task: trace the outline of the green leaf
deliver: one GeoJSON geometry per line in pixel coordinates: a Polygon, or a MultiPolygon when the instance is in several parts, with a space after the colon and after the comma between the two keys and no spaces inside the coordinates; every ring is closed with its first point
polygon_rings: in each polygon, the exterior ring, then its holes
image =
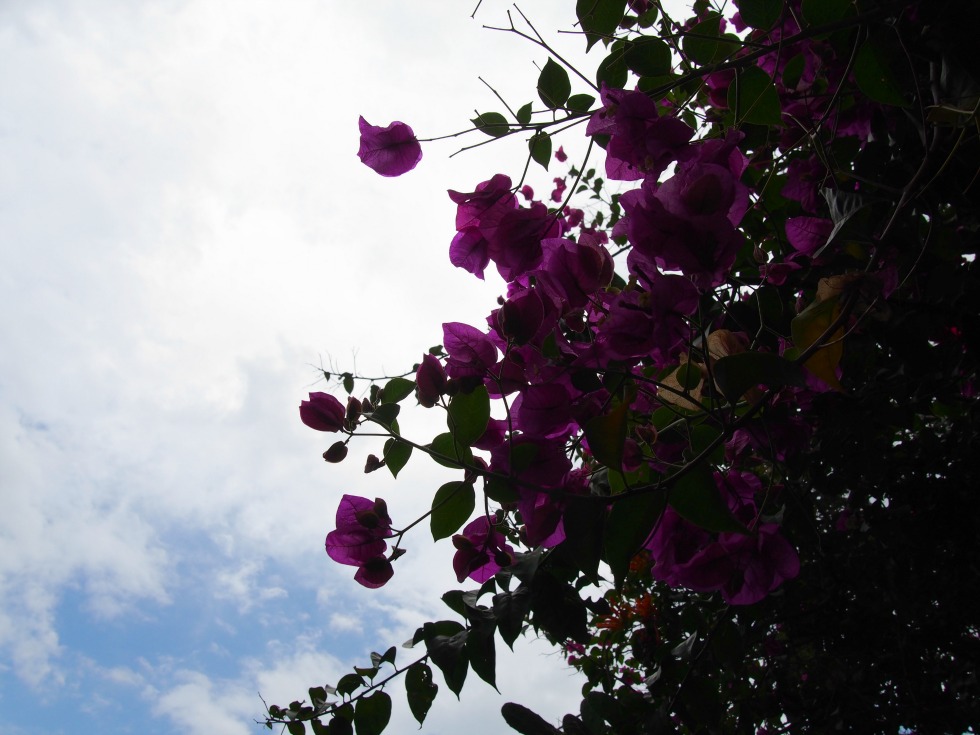
{"type": "Polygon", "coordinates": [[[585,427],[585,433],[590,450],[596,459],[612,470],[620,471],[622,467],[622,461],[627,429],[627,418],[628,404],[622,403],[607,414],[598,416],[588,421],[585,427]]]}
{"type": "Polygon", "coordinates": [[[354,387],[354,379],[351,373],[347,372],[342,375],[343,386],[345,391],[349,394],[353,393],[354,387]]]}
{"type": "Polygon", "coordinates": [[[591,109],[592,106],[595,102],[595,97],[588,94],[576,94],[570,96],[566,103],[566,108],[578,112],[585,112],[591,109]]]}
{"type": "Polygon", "coordinates": [[[529,102],[519,108],[515,116],[520,125],[525,126],[529,124],[532,116],[532,103],[529,102]]]}
{"type": "Polygon", "coordinates": [[[413,446],[393,438],[386,441],[384,447],[383,455],[386,465],[393,477],[397,478],[399,472],[407,463],[413,451],[413,446]]]}
{"type": "Polygon", "coordinates": [[[529,151],[533,160],[547,170],[550,164],[552,149],[552,144],[550,135],[543,131],[539,131],[532,136],[528,141],[529,151]]]}
{"type": "Polygon", "coordinates": [[[361,676],[351,673],[342,677],[336,686],[337,692],[342,695],[349,695],[355,691],[363,685],[363,680],[361,676]]]}
{"type": "Polygon", "coordinates": [[[638,76],[654,77],[669,74],[671,70],[672,60],[670,47],[661,39],[653,37],[642,37],[636,40],[626,42],[623,58],[627,68],[638,76]]]}
{"type": "Polygon", "coordinates": [[[855,81],[861,91],[874,101],[889,105],[905,107],[907,103],[903,94],[901,85],[894,73],[881,36],[869,38],[863,43],[856,56],[853,70],[855,81]]]}
{"type": "Polygon", "coordinates": [[[780,125],[782,121],[780,100],[773,81],[765,71],[756,66],[748,66],[741,71],[728,89],[728,103],[730,108],[736,112],[738,121],[761,125],[780,125]]]}
{"type": "MultiPolygon", "coordinates": [[[[349,719],[342,714],[334,717],[330,720],[328,728],[329,735],[353,735],[353,728],[352,724],[353,714],[352,711],[349,719]]],[[[354,708],[347,704],[343,707],[350,707],[351,710],[354,708]]]]}
{"type": "Polygon", "coordinates": [[[729,532],[746,532],[744,528],[733,515],[726,502],[717,488],[713,474],[706,464],[700,463],[674,483],[668,494],[668,502],[677,513],[693,524],[708,531],[729,532]]]}
{"type": "Polygon", "coordinates": [[[736,0],[736,6],[743,21],[753,28],[761,30],[768,30],[779,20],[784,4],[783,0],[736,0]]]}
{"type": "Polygon", "coordinates": [[[625,63],[623,50],[614,44],[613,50],[600,63],[597,70],[596,75],[597,84],[601,85],[604,81],[610,88],[620,89],[624,88],[628,79],[628,69],[625,63]]]}
{"type": "Polygon", "coordinates": [[[803,0],[801,8],[804,19],[813,26],[825,25],[842,19],[854,12],[854,5],[852,0],[803,0]]]}
{"type": "Polygon", "coordinates": [[[609,565],[618,584],[625,576],[632,559],[641,548],[666,506],[665,492],[648,492],[631,496],[624,496],[613,504],[606,521],[604,534],[605,544],[605,560],[609,565]]]}
{"type": "Polygon", "coordinates": [[[513,644],[522,632],[529,605],[529,595],[528,588],[523,585],[513,592],[503,592],[492,597],[493,610],[502,639],[513,651],[513,644]]]}
{"type": "Polygon", "coordinates": [[[788,385],[801,386],[805,384],[802,372],[798,365],[777,354],[751,351],[719,358],[712,366],[712,374],[715,383],[729,402],[733,404],[738,402],[749,389],[761,384],[774,388],[788,385]]]}
{"type": "Polygon", "coordinates": [[[375,408],[368,416],[369,419],[385,427],[390,427],[399,414],[401,407],[396,403],[383,403],[375,408]]]}
{"type": "Polygon", "coordinates": [[[576,12],[581,29],[585,32],[587,40],[587,50],[591,49],[598,41],[602,40],[607,44],[617,30],[625,15],[627,0],[576,0],[576,12]]]}
{"type": "Polygon", "coordinates": [[[519,704],[508,702],[501,707],[501,712],[505,721],[510,727],[523,735],[560,735],[560,731],[546,721],[539,715],[519,704]]]}
{"type": "Polygon", "coordinates": [[[471,667],[478,676],[496,689],[495,668],[495,659],[494,628],[491,624],[487,630],[487,634],[478,634],[475,629],[470,631],[465,644],[466,652],[471,667]]]}
{"type": "Polygon", "coordinates": [[[426,643],[431,659],[439,668],[442,672],[447,685],[458,697],[465,681],[468,669],[468,662],[465,649],[466,640],[469,632],[464,630],[451,636],[436,636],[431,639],[426,638],[426,643]]]}
{"type": "Polygon", "coordinates": [[[300,721],[291,721],[286,724],[286,728],[290,735],[305,735],[305,726],[304,722],[300,721]]]}
{"type": "Polygon", "coordinates": [[[682,48],[685,55],[699,64],[706,65],[725,60],[734,54],[740,48],[740,43],[736,37],[729,35],[720,35],[720,25],[722,18],[719,13],[710,13],[705,19],[686,31],[682,43],[682,48]]]}
{"type": "Polygon", "coordinates": [[[599,585],[598,569],[603,547],[603,528],[605,521],[605,513],[602,505],[586,500],[569,497],[562,519],[567,539],[565,544],[576,565],[593,584],[599,585]]]}
{"type": "Polygon", "coordinates": [[[481,438],[486,430],[490,416],[490,402],[487,388],[481,384],[469,393],[459,393],[451,399],[448,409],[447,424],[457,443],[461,445],[470,446],[481,438]]]}
{"type": "Polygon", "coordinates": [[[434,461],[443,466],[453,469],[463,468],[473,464],[473,453],[468,446],[462,445],[454,439],[452,434],[446,432],[435,437],[429,447],[434,461]]]}
{"type": "Polygon", "coordinates": [[[415,391],[415,382],[401,377],[396,377],[389,380],[389,382],[384,386],[382,394],[382,403],[386,404],[391,403],[398,403],[415,391]]]}
{"type": "Polygon", "coordinates": [[[506,135],[509,131],[509,125],[502,114],[494,112],[478,113],[478,117],[471,120],[476,129],[492,137],[500,137],[506,135]]]}
{"type": "Polygon", "coordinates": [[[438,691],[438,685],[434,683],[431,668],[423,663],[416,663],[411,665],[407,671],[405,682],[408,704],[413,715],[421,727],[438,691]]]}
{"type": "Polygon", "coordinates": [[[475,493],[473,485],[466,482],[454,481],[445,484],[435,493],[432,504],[432,511],[430,517],[430,526],[433,538],[437,541],[450,536],[458,531],[474,511],[475,507],[475,493]]]}
{"type": "Polygon", "coordinates": [[[358,699],[355,708],[354,724],[357,735],[380,735],[388,724],[391,716],[392,704],[390,696],[383,691],[375,691],[371,695],[358,699]]]}
{"type": "Polygon", "coordinates": [[[549,58],[539,76],[537,84],[537,91],[540,98],[545,105],[551,109],[562,108],[571,93],[571,86],[569,76],[566,70],[552,59],[549,58]]]}
{"type": "Polygon", "coordinates": [[[802,54],[797,54],[788,60],[785,65],[783,70],[782,79],[783,86],[791,90],[795,89],[800,80],[805,69],[806,57],[802,54]]]}

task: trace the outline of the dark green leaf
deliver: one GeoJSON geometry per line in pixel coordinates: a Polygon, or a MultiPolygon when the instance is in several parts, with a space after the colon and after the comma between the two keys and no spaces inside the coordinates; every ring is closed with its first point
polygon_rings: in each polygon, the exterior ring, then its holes
{"type": "Polygon", "coordinates": [[[521,498],[515,484],[505,478],[493,477],[489,477],[484,489],[486,495],[492,500],[500,504],[515,502],[521,498]]]}
{"type": "Polygon", "coordinates": [[[532,136],[528,143],[530,154],[533,160],[547,170],[550,164],[552,149],[552,144],[550,135],[543,131],[539,131],[532,136]]]}
{"type": "Polygon", "coordinates": [[[627,415],[628,407],[627,403],[622,403],[606,414],[598,416],[588,421],[585,427],[585,433],[591,453],[607,467],[616,471],[621,471],[624,446],[627,432],[627,415]]]}
{"type": "Polygon", "coordinates": [[[390,439],[385,442],[383,455],[386,465],[393,476],[397,478],[398,473],[407,463],[413,451],[413,447],[407,443],[394,439],[390,439]]]}
{"type": "Polygon", "coordinates": [[[290,735],[305,735],[305,726],[304,722],[300,721],[292,721],[285,724],[290,735]]]}
{"type": "Polygon", "coordinates": [[[509,126],[504,116],[499,113],[492,112],[486,113],[478,113],[478,117],[471,120],[476,129],[492,137],[500,137],[507,134],[509,130],[509,126]]]}
{"type": "Polygon", "coordinates": [[[661,492],[639,494],[619,499],[613,504],[607,519],[604,532],[605,558],[612,571],[617,583],[625,577],[632,559],[642,547],[666,505],[665,494],[661,492]]]}
{"type": "Polygon", "coordinates": [[[516,114],[516,119],[520,125],[525,126],[530,122],[532,115],[532,103],[529,102],[519,108],[516,114]]]}
{"type": "Polygon", "coordinates": [[[390,427],[397,417],[401,407],[395,403],[385,403],[377,406],[374,411],[369,414],[369,419],[385,427],[390,427]]]}
{"type": "Polygon", "coordinates": [[[493,610],[501,636],[507,645],[513,650],[513,644],[522,631],[529,604],[529,593],[527,587],[523,585],[513,592],[505,592],[492,596],[493,610]]]}
{"type": "Polygon", "coordinates": [[[421,663],[416,663],[410,666],[406,674],[405,684],[408,703],[412,714],[421,726],[438,692],[438,685],[433,682],[432,672],[429,666],[421,663]]]}
{"type": "Polygon", "coordinates": [[[394,667],[397,652],[396,647],[392,646],[383,655],[372,651],[371,658],[372,664],[376,669],[386,662],[392,664],[394,667]]]}
{"type": "Polygon", "coordinates": [[[861,91],[874,101],[888,105],[907,106],[901,85],[894,73],[891,60],[885,50],[885,46],[879,37],[872,37],[865,41],[857,53],[853,70],[855,81],[861,91]]]}
{"type": "Polygon", "coordinates": [[[773,388],[789,385],[803,386],[805,382],[801,368],[778,354],[751,351],[727,356],[719,359],[712,366],[712,375],[716,384],[729,402],[733,404],[738,402],[748,389],[760,384],[773,388]]]}
{"type": "Polygon", "coordinates": [[[358,667],[354,667],[355,672],[363,678],[368,678],[366,679],[372,680],[379,670],[375,667],[358,667]]]}
{"type": "Polygon", "coordinates": [[[710,13],[705,19],[697,24],[685,33],[682,43],[682,48],[686,56],[698,63],[704,65],[722,61],[733,55],[741,47],[737,37],[720,34],[721,15],[717,13],[710,13]]]}
{"type": "Polygon", "coordinates": [[[791,90],[795,89],[800,80],[805,69],[806,61],[804,54],[797,54],[788,60],[783,70],[782,79],[783,86],[791,90]]]}
{"type": "Polygon", "coordinates": [[[369,696],[360,698],[357,702],[355,708],[354,724],[357,735],[380,735],[388,724],[390,720],[392,705],[390,696],[383,691],[375,691],[369,696]]]}
{"type": "Polygon", "coordinates": [[[553,726],[546,722],[543,718],[524,706],[509,702],[502,706],[501,711],[503,718],[510,727],[523,735],[560,735],[559,731],[553,726]]]}
{"type": "Polygon", "coordinates": [[[429,447],[432,452],[432,458],[440,465],[454,469],[472,465],[473,461],[472,452],[468,446],[462,445],[453,439],[453,435],[447,432],[435,437],[429,447]]]}
{"type": "Polygon", "coordinates": [[[532,581],[530,592],[530,608],[533,615],[531,621],[538,628],[545,631],[552,640],[572,640],[582,643],[588,643],[590,636],[587,626],[587,609],[575,588],[548,572],[539,572],[532,581]]]}
{"type": "Polygon", "coordinates": [[[349,394],[353,392],[354,388],[354,379],[351,373],[343,373],[342,377],[344,390],[349,394]]]}
{"type": "Polygon", "coordinates": [[[674,483],[668,495],[668,502],[681,516],[693,524],[708,531],[729,532],[745,532],[745,528],[733,515],[728,505],[718,490],[712,472],[708,466],[702,462],[674,483]]]}
{"type": "Polygon", "coordinates": [[[671,73],[672,60],[670,47],[661,39],[653,37],[642,37],[634,41],[627,42],[624,51],[624,62],[628,68],[638,76],[656,77],[671,73]]]}
{"type": "Polygon", "coordinates": [[[454,481],[444,484],[435,494],[432,504],[432,511],[430,517],[430,526],[433,537],[436,541],[450,536],[458,531],[474,511],[475,507],[475,492],[472,484],[460,481],[454,481]]]}
{"type": "Polygon", "coordinates": [[[431,659],[441,670],[448,686],[458,697],[465,681],[468,669],[468,662],[465,649],[466,639],[469,632],[464,630],[451,636],[437,636],[431,639],[426,638],[426,643],[431,659]]]}
{"type": "Polygon", "coordinates": [[[329,735],[353,735],[353,731],[352,720],[341,716],[335,716],[330,721],[328,728],[329,735]]]}
{"type": "Polygon", "coordinates": [[[406,397],[412,394],[415,390],[415,382],[401,377],[394,377],[384,387],[382,395],[382,403],[398,403],[406,397]]]}
{"type": "Polygon", "coordinates": [[[588,51],[594,44],[601,40],[608,42],[617,30],[625,14],[626,6],[626,0],[577,0],[576,7],[576,13],[582,30],[586,33],[588,51]]]}
{"type": "Polygon", "coordinates": [[[555,109],[563,107],[571,92],[571,85],[567,71],[560,65],[553,60],[549,58],[539,76],[537,84],[537,91],[542,102],[551,109],[555,109]]]}
{"type": "Polygon", "coordinates": [[[338,693],[342,695],[348,695],[352,693],[363,685],[363,681],[362,677],[356,674],[347,674],[341,678],[336,687],[338,693]]]}
{"type": "Polygon", "coordinates": [[[611,88],[620,89],[624,88],[628,79],[628,70],[625,63],[623,50],[614,46],[613,50],[600,63],[596,73],[597,84],[601,85],[603,82],[611,88]]]}
{"type": "Polygon", "coordinates": [[[765,71],[756,66],[749,66],[740,71],[728,90],[728,103],[730,108],[736,112],[737,121],[761,125],[780,125],[782,120],[780,100],[773,81],[765,71]]]}
{"type": "Polygon", "coordinates": [[[743,21],[753,28],[761,30],[768,30],[779,20],[784,5],[783,0],[735,0],[743,21]]]}
{"type": "Polygon", "coordinates": [[[603,528],[605,521],[605,510],[600,504],[581,499],[570,498],[562,517],[567,540],[565,543],[573,560],[578,568],[594,584],[599,585],[598,569],[603,547],[603,528]]]}
{"type": "Polygon", "coordinates": [[[490,403],[487,388],[481,384],[469,393],[459,393],[451,399],[448,409],[447,424],[457,443],[461,445],[470,446],[482,437],[488,424],[490,416],[490,403]]]}
{"type": "Polygon", "coordinates": [[[494,626],[488,626],[487,634],[477,634],[476,630],[470,631],[465,644],[467,656],[471,667],[478,676],[496,689],[495,670],[495,648],[493,632],[494,626]]]}
{"type": "Polygon", "coordinates": [[[595,97],[588,94],[576,94],[570,96],[566,103],[566,108],[578,112],[584,112],[590,110],[595,101],[595,97]]]}
{"type": "Polygon", "coordinates": [[[853,0],[803,0],[801,8],[804,19],[811,25],[819,26],[835,22],[842,19],[848,15],[853,14],[854,8],[853,0]]]}

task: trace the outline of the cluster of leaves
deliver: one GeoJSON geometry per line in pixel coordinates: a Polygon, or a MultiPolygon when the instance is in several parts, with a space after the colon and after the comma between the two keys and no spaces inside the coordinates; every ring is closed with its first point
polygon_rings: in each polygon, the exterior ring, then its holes
{"type": "MultiPolygon", "coordinates": [[[[364,398],[312,394],[300,414],[311,428],[347,434],[323,456],[339,462],[357,433],[386,436],[383,457],[368,457],[367,472],[386,466],[393,476],[420,453],[462,475],[436,490],[427,516],[396,529],[382,500],[346,497],[326,545],[332,559],[358,567],[357,581],[376,588],[390,579],[403,536],[427,518],[435,541],[452,537],[456,575],[481,585],[442,598],[462,620],[425,623],[413,638],[427,653],[405,670],[410,709],[421,724],[437,692],[430,662],[458,696],[469,670],[495,687],[495,637],[512,646],[529,626],[559,645],[586,678],[581,709],[556,727],[514,702],[502,708],[507,724],[526,735],[689,732],[964,731],[980,720],[980,622],[971,595],[980,579],[972,554],[979,519],[977,439],[978,286],[980,81],[958,42],[977,13],[967,2],[893,3],[876,0],[737,0],[733,18],[699,0],[690,19],[678,23],[650,0],[578,0],[576,11],[587,46],[606,50],[592,79],[568,67],[534,29],[505,28],[549,51],[536,86],[542,107],[479,113],[472,125],[491,138],[527,135],[529,164],[565,160],[551,139],[579,122],[604,157],[605,180],[581,161],[556,180],[548,205],[501,173],[451,198],[459,205],[450,261],[479,278],[492,262],[509,287],[483,329],[447,321],[443,341],[408,373],[372,386],[364,398]],[[400,408],[413,394],[422,407],[445,411],[447,431],[420,443],[402,433],[400,408]],[[609,180],[640,184],[611,192],[609,180]]],[[[285,723],[291,731],[378,733],[387,723],[392,703],[374,677],[393,649],[329,690],[310,690],[312,704],[270,708],[267,724],[285,723]]],[[[414,133],[402,123],[376,129],[362,122],[362,159],[385,176],[406,172],[420,160],[414,133]]]]}

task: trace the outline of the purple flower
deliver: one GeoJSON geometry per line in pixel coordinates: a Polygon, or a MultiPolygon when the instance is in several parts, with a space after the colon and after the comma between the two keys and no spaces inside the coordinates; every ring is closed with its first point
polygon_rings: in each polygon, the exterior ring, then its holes
{"type": "Polygon", "coordinates": [[[418,402],[424,407],[433,407],[441,395],[445,392],[447,383],[447,374],[439,360],[433,354],[425,354],[416,373],[416,385],[418,402]]]}
{"type": "Polygon", "coordinates": [[[642,92],[610,89],[603,85],[601,95],[604,106],[591,117],[586,131],[588,135],[611,135],[606,151],[606,174],[611,179],[631,181],[647,177],[655,181],[672,162],[689,158],[692,153],[689,142],[695,131],[676,117],[660,117],[656,102],[642,92]]]}
{"type": "Polygon", "coordinates": [[[503,535],[492,528],[486,516],[481,516],[467,525],[461,534],[453,535],[452,541],[457,550],[452,563],[459,583],[468,577],[481,584],[489,579],[504,566],[509,565],[513,557],[513,548],[506,543],[503,535]]]}
{"type": "Polygon", "coordinates": [[[443,323],[443,344],[449,356],[447,364],[449,374],[456,378],[473,375],[483,377],[488,369],[497,364],[497,349],[487,335],[474,327],[461,323],[443,323]]]}
{"type": "Polygon", "coordinates": [[[372,502],[366,498],[344,494],[336,514],[336,529],[327,535],[325,543],[326,553],[337,563],[360,567],[354,579],[366,587],[380,587],[391,577],[393,572],[389,560],[383,557],[387,550],[386,539],[392,537],[391,522],[384,500],[379,498],[372,502]]]}
{"type": "Polygon", "coordinates": [[[383,128],[371,125],[361,116],[359,120],[360,144],[358,155],[362,162],[382,176],[393,177],[399,176],[413,169],[423,156],[419,142],[411,128],[407,124],[396,121],[383,128]]]}
{"type": "Polygon", "coordinates": [[[329,394],[321,392],[309,393],[309,400],[301,402],[299,409],[301,420],[309,427],[318,431],[337,432],[343,428],[346,412],[344,405],[335,397],[329,394]]]}

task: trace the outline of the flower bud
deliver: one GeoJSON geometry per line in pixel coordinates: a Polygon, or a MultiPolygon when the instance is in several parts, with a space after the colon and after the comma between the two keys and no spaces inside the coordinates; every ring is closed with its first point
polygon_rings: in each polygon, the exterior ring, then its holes
{"type": "Polygon", "coordinates": [[[348,453],[348,448],[346,442],[338,441],[329,447],[323,454],[323,459],[328,462],[333,463],[338,463],[344,460],[348,453]]]}

